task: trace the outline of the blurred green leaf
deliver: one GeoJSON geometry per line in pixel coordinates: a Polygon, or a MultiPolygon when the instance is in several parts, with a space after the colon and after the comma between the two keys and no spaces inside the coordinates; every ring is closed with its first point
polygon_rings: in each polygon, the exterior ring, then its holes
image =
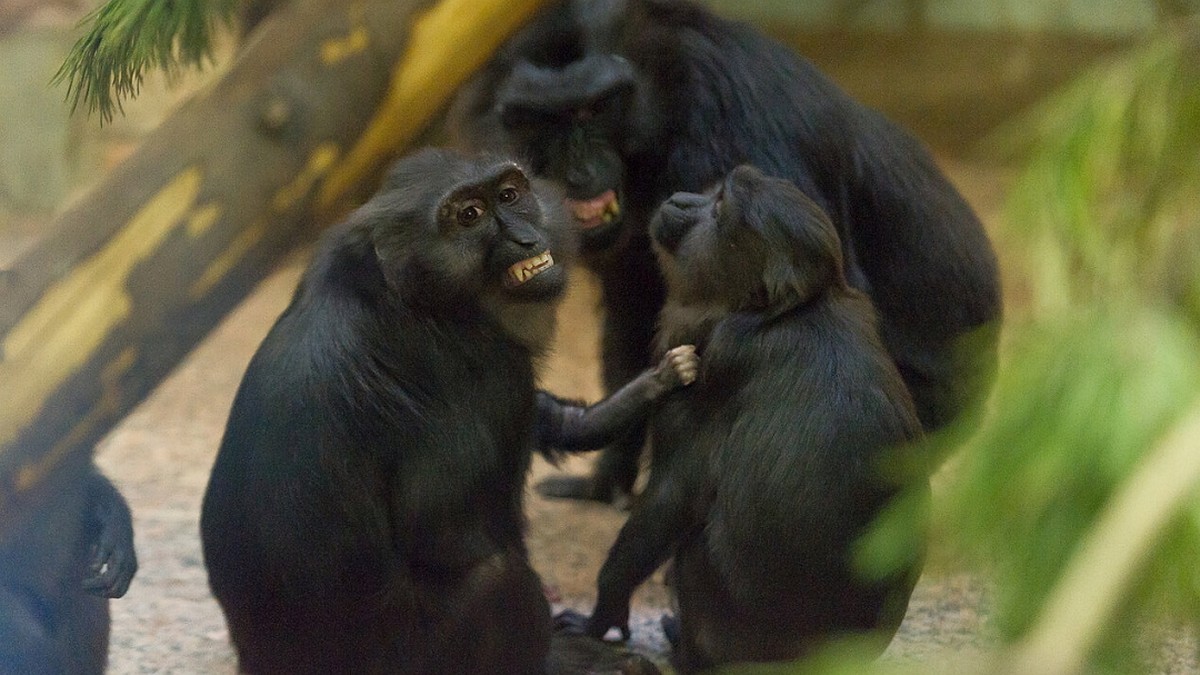
{"type": "MultiPolygon", "coordinates": [[[[1080,541],[1119,486],[1136,469],[1143,456],[1200,396],[1200,340],[1193,324],[1159,310],[1116,302],[1106,307],[1067,308],[1057,316],[1019,327],[996,383],[993,413],[962,455],[959,472],[944,502],[944,531],[953,532],[964,555],[991,570],[996,579],[995,622],[1001,636],[1010,641],[1022,636],[1030,627],[1080,541]]],[[[1194,575],[1179,568],[1194,568],[1200,545],[1194,508],[1173,526],[1150,558],[1133,599],[1171,600],[1172,611],[1200,617],[1200,598],[1194,575]],[[1187,585],[1179,586],[1179,575],[1190,577],[1187,585]]],[[[1124,636],[1114,654],[1133,653],[1124,636]]]]}
{"type": "Polygon", "coordinates": [[[84,19],[84,25],[90,25],[85,35],[78,40],[53,80],[55,84],[66,82],[73,111],[82,106],[90,113],[99,113],[103,121],[110,121],[114,113],[121,110],[121,99],[138,95],[146,70],[161,69],[172,77],[182,66],[199,66],[211,58],[214,26],[218,21],[227,24],[231,21],[238,0],[109,0],[84,19]]]}
{"type": "Polygon", "coordinates": [[[1033,278],[1035,311],[1057,312],[1065,305],[1121,299],[1166,300],[1200,321],[1200,278],[1195,274],[1200,257],[1200,27],[1190,21],[1120,60],[1085,77],[1061,94],[1014,124],[1004,138],[1033,157],[1014,190],[1006,239],[1025,249],[1025,272],[1033,278]]]}
{"type": "MultiPolygon", "coordinates": [[[[1138,470],[1148,454],[1200,396],[1200,26],[1191,21],[1168,31],[1120,59],[1088,75],[1013,125],[1008,136],[1030,159],[1013,192],[1002,244],[1013,251],[1019,266],[1005,271],[1029,279],[1033,303],[1009,313],[1007,344],[988,415],[960,457],[960,467],[936,518],[935,532],[946,533],[963,555],[992,571],[996,581],[994,622],[1003,641],[1021,640],[1036,621],[1069,560],[1119,488],[1138,470]]],[[[1136,644],[1148,618],[1200,619],[1200,508],[1190,506],[1173,521],[1143,564],[1088,666],[1096,672],[1138,670],[1136,644]]]]}

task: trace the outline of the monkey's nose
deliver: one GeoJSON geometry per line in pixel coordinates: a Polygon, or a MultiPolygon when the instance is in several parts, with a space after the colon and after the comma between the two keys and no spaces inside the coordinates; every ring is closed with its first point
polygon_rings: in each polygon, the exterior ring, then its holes
{"type": "Polygon", "coordinates": [[[523,223],[509,224],[504,228],[508,238],[513,242],[524,247],[533,247],[540,244],[541,238],[536,230],[530,225],[523,223]]]}
{"type": "Polygon", "coordinates": [[[657,243],[665,249],[671,252],[675,251],[686,234],[695,223],[694,213],[696,206],[691,205],[689,200],[685,197],[682,204],[676,200],[683,192],[670,199],[661,206],[651,225],[651,233],[657,243]]]}
{"type": "Polygon", "coordinates": [[[695,208],[700,208],[708,202],[708,197],[702,194],[686,192],[677,192],[667,199],[667,204],[673,207],[684,211],[695,208]]]}

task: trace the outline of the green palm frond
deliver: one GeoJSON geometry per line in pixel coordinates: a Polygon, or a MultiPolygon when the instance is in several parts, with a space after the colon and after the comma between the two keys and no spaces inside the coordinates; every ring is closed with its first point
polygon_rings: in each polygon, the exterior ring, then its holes
{"type": "Polygon", "coordinates": [[[85,18],[84,24],[90,26],[85,35],[78,40],[52,81],[56,84],[67,82],[67,96],[73,111],[84,106],[89,114],[98,112],[103,121],[110,121],[115,111],[120,111],[122,99],[137,96],[146,70],[160,69],[169,74],[175,74],[180,67],[201,65],[210,58],[215,24],[231,22],[238,0],[109,0],[85,18]]]}

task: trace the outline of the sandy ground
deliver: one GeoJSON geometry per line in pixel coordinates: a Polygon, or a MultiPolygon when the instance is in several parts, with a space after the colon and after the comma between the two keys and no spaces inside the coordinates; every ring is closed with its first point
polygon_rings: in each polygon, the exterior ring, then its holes
{"type": "MultiPolygon", "coordinates": [[[[291,294],[304,262],[300,255],[268,279],[138,408],[98,447],[97,462],[127,496],[134,513],[140,570],[126,598],[112,602],[113,620],[110,657],[111,673],[234,673],[235,663],[219,608],[208,592],[198,536],[199,505],[232,398],[249,358],[291,294]]],[[[545,501],[531,491],[528,503],[532,560],[547,585],[561,594],[562,606],[591,607],[595,575],[625,516],[607,506],[545,501]]],[[[982,585],[968,574],[940,570],[927,572],[916,590],[907,618],[886,656],[938,664],[977,653],[984,646],[986,601],[982,585]]],[[[586,273],[577,273],[561,312],[559,343],[543,374],[543,386],[563,395],[593,399],[600,393],[595,355],[598,293],[586,273]]],[[[634,648],[660,657],[667,648],[658,621],[669,602],[659,573],[638,591],[633,609],[634,648]]],[[[1000,201],[1002,179],[995,171],[974,165],[949,166],[956,180],[989,221],[1000,201]]],[[[537,459],[531,480],[553,469],[537,459]]],[[[587,459],[567,466],[567,470],[585,471],[587,459]]]]}

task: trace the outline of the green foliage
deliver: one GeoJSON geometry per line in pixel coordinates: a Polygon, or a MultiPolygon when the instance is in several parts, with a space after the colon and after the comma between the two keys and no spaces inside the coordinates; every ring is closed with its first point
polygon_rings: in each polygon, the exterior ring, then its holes
{"type": "Polygon", "coordinates": [[[1055,100],[1014,125],[1034,149],[1030,165],[1015,190],[1010,221],[1011,240],[1023,244],[1035,294],[1035,310],[1054,312],[1066,305],[1122,298],[1168,302],[1200,321],[1200,276],[1194,274],[1200,255],[1200,200],[1196,199],[1200,179],[1200,29],[1193,22],[1081,80],[1055,100]]]}
{"type": "MultiPolygon", "coordinates": [[[[1022,637],[1039,616],[1042,603],[1060,578],[1062,570],[1119,486],[1138,468],[1145,455],[1200,398],[1200,340],[1194,326],[1164,312],[1117,303],[1110,306],[1086,306],[1017,330],[995,388],[995,413],[965,451],[945,504],[945,530],[954,533],[965,553],[992,570],[996,579],[995,620],[1001,637],[1012,640],[1022,637]]],[[[1171,598],[1175,609],[1200,617],[1200,586],[1195,585],[1195,558],[1200,549],[1200,512],[1192,509],[1181,517],[1164,539],[1172,544],[1155,551],[1142,584],[1141,597],[1171,598]],[[1179,586],[1180,575],[1194,578],[1179,586]]]]}
{"type": "Polygon", "coordinates": [[[214,25],[217,21],[230,23],[238,0],[109,0],[84,19],[84,25],[91,25],[86,34],[78,40],[54,79],[55,83],[67,82],[72,111],[83,105],[91,113],[99,112],[102,121],[110,121],[115,111],[121,110],[121,99],[138,95],[145,72],[150,69],[160,69],[173,76],[181,66],[199,66],[211,58],[214,25]]]}
{"type": "MultiPolygon", "coordinates": [[[[1029,167],[1015,187],[1003,245],[1016,248],[1022,268],[1006,270],[1031,281],[1033,304],[1009,319],[1007,348],[993,394],[991,413],[965,451],[935,529],[952,534],[963,554],[993,570],[996,579],[995,622],[1004,641],[1026,639],[1065,568],[1114,495],[1176,424],[1200,402],[1200,35],[1200,26],[1190,23],[1086,77],[1019,124],[1031,132],[1029,167]]],[[[1140,620],[1159,616],[1194,621],[1200,616],[1200,508],[1194,500],[1177,506],[1178,516],[1156,540],[1090,657],[1090,671],[1134,671],[1140,620]]]]}

